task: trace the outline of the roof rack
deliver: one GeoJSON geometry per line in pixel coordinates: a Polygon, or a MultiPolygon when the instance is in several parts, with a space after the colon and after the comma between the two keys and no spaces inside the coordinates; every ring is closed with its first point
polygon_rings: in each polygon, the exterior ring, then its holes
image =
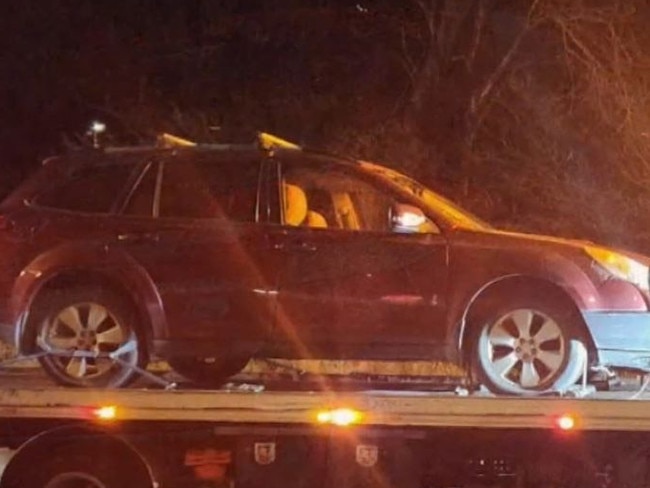
{"type": "Polygon", "coordinates": [[[156,145],[163,148],[182,147],[189,147],[196,146],[198,143],[167,133],[163,133],[158,135],[156,143],[158,144],[156,145]]]}
{"type": "MultiPolygon", "coordinates": [[[[162,148],[191,147],[218,147],[231,146],[233,145],[213,144],[202,144],[167,133],[162,133],[157,138],[157,145],[162,148]]],[[[269,151],[279,148],[300,150],[302,148],[298,145],[271,134],[263,132],[257,132],[257,141],[255,145],[261,149],[269,151]]]]}
{"type": "Polygon", "coordinates": [[[258,143],[260,147],[266,150],[271,150],[276,148],[299,149],[303,149],[299,145],[285,140],[271,134],[262,132],[257,132],[258,143]]]}

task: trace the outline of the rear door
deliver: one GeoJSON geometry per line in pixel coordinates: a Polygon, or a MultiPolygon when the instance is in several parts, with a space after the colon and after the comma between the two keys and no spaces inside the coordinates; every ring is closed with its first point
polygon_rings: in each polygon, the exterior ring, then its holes
{"type": "Polygon", "coordinates": [[[154,163],[142,175],[139,183],[123,203],[121,231],[115,236],[117,243],[129,252],[147,271],[159,290],[167,318],[170,339],[185,341],[185,348],[198,348],[229,347],[234,344],[248,351],[259,346],[269,329],[273,294],[268,292],[275,286],[275,276],[264,247],[265,241],[260,219],[261,194],[260,183],[263,179],[261,160],[255,155],[209,153],[200,155],[182,155],[154,163]]]}

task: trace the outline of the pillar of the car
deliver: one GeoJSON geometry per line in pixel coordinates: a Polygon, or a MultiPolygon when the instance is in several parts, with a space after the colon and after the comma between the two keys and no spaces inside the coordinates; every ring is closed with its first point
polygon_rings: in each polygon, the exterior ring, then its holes
{"type": "Polygon", "coordinates": [[[258,187],[258,223],[263,224],[270,224],[280,222],[279,209],[280,211],[280,198],[278,182],[280,167],[280,162],[273,151],[263,149],[261,163],[260,184],[258,187]]]}

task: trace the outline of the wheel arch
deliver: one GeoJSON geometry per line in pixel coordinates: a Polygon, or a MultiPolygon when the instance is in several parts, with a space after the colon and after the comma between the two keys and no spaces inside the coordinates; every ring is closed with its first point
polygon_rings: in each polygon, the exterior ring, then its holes
{"type": "Polygon", "coordinates": [[[589,362],[595,359],[597,354],[596,346],[579,309],[570,293],[558,284],[546,279],[524,275],[510,275],[501,277],[486,284],[475,293],[464,310],[458,328],[458,347],[461,352],[461,359],[464,364],[468,364],[470,359],[467,346],[470,336],[480,317],[489,311],[492,306],[499,300],[510,295],[529,293],[541,293],[547,297],[551,297],[568,310],[575,314],[578,328],[577,332],[587,348],[589,362]]]}
{"type": "Polygon", "coordinates": [[[24,442],[11,458],[0,478],[0,488],[21,488],[21,474],[26,470],[34,469],[36,459],[41,459],[61,448],[68,449],[75,447],[80,447],[86,452],[94,447],[87,444],[93,443],[95,449],[110,447],[111,452],[118,453],[115,460],[116,466],[133,475],[133,479],[143,482],[146,480],[147,486],[152,487],[156,486],[153,470],[145,458],[127,439],[96,426],[80,425],[56,427],[40,433],[24,442]],[[75,444],[70,439],[75,439],[79,443],[75,444]]]}
{"type": "Polygon", "coordinates": [[[16,281],[12,293],[11,309],[16,325],[16,344],[21,352],[29,352],[33,345],[27,329],[29,311],[40,294],[49,290],[63,289],[68,286],[97,286],[104,287],[118,294],[132,305],[137,313],[140,325],[150,351],[153,339],[167,337],[167,326],[161,298],[157,289],[145,269],[130,256],[122,252],[108,252],[104,249],[76,249],[70,245],[64,248],[51,251],[38,257],[25,267],[16,281]]]}

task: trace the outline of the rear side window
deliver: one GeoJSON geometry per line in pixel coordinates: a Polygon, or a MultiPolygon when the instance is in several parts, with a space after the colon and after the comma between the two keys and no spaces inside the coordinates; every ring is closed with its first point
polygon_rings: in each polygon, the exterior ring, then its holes
{"type": "Polygon", "coordinates": [[[202,160],[168,161],[164,163],[159,211],[159,217],[198,219],[227,219],[240,222],[254,222],[256,218],[258,187],[260,175],[260,162],[255,160],[245,160],[233,161],[207,158],[202,160]]]}
{"type": "Polygon", "coordinates": [[[154,214],[154,196],[156,189],[157,176],[159,169],[158,164],[150,163],[137,175],[136,185],[129,197],[124,208],[122,210],[124,214],[133,216],[150,217],[154,214]]]}
{"type": "Polygon", "coordinates": [[[76,169],[64,179],[53,183],[52,186],[41,191],[33,201],[38,205],[65,210],[92,213],[109,213],[112,209],[114,202],[123,191],[134,166],[130,164],[115,165],[87,166],[76,169]]]}

